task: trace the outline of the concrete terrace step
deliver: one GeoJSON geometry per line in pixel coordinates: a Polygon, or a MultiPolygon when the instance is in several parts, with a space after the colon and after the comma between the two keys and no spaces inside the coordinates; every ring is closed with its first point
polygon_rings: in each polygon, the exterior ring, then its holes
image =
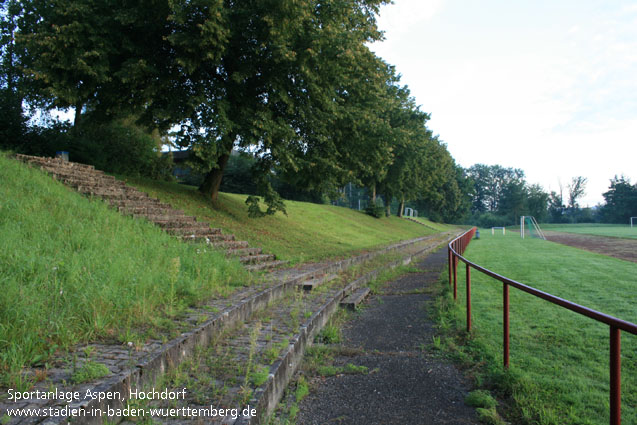
{"type": "Polygon", "coordinates": [[[56,158],[50,158],[27,155],[20,154],[16,154],[16,158],[22,161],[37,164],[48,165],[55,166],[61,168],[70,168],[91,170],[95,170],[94,166],[74,162],[66,161],[56,158]]]}
{"type": "Polygon", "coordinates": [[[196,217],[192,216],[185,216],[182,211],[181,214],[174,214],[169,211],[164,211],[163,213],[157,214],[150,213],[144,214],[133,214],[133,218],[144,218],[152,222],[161,226],[166,223],[175,222],[188,222],[193,223],[197,222],[196,217]]]}
{"type": "Polygon", "coordinates": [[[172,208],[167,204],[163,203],[157,199],[153,198],[148,198],[143,200],[135,199],[137,200],[125,199],[113,199],[109,200],[109,204],[115,208],[121,211],[121,209],[127,210],[131,210],[139,208],[144,209],[152,208],[168,210],[172,208]]]}
{"type": "Polygon", "coordinates": [[[227,250],[231,250],[244,248],[248,248],[250,244],[246,241],[228,240],[226,241],[218,241],[212,242],[209,244],[215,248],[227,250]]]}
{"type": "Polygon", "coordinates": [[[104,185],[121,186],[121,187],[125,186],[125,183],[117,180],[112,176],[106,175],[94,175],[78,176],[70,174],[62,174],[52,171],[50,173],[52,177],[64,183],[69,185],[85,183],[100,184],[104,185]]]}
{"type": "Polygon", "coordinates": [[[289,262],[285,260],[273,260],[275,261],[270,261],[259,263],[254,264],[250,264],[246,266],[246,269],[250,271],[260,271],[272,269],[286,264],[289,262]]]}
{"type": "Polygon", "coordinates": [[[310,291],[319,286],[336,278],[338,276],[335,274],[326,274],[319,276],[309,280],[299,283],[299,288],[310,291]]]}
{"type": "Polygon", "coordinates": [[[364,287],[358,289],[347,297],[341,301],[340,305],[349,308],[353,310],[357,308],[360,303],[368,296],[370,292],[370,288],[364,287]]]}
{"type": "MultiPolygon", "coordinates": [[[[204,231],[194,232],[190,234],[181,234],[181,238],[185,241],[196,242],[202,242],[211,244],[215,247],[215,243],[224,242],[234,242],[235,236],[231,234],[227,235],[221,234],[221,229],[215,229],[211,228],[210,231],[204,231]]],[[[248,243],[243,241],[244,247],[248,247],[248,243]]]]}
{"type": "Polygon", "coordinates": [[[274,261],[276,258],[276,256],[271,254],[255,254],[257,255],[253,255],[241,256],[239,259],[241,263],[246,264],[250,264],[261,263],[270,261],[274,261]]]}
{"type": "Polygon", "coordinates": [[[257,255],[262,253],[262,248],[236,248],[232,249],[228,249],[225,253],[229,256],[238,256],[257,255]]]}
{"type": "Polygon", "coordinates": [[[148,207],[136,207],[132,208],[122,207],[116,207],[121,214],[126,214],[131,215],[136,218],[147,218],[150,220],[158,219],[159,220],[165,219],[161,217],[186,217],[184,211],[180,210],[176,210],[171,208],[150,206],[148,207]]]}
{"type": "MultiPolygon", "coordinates": [[[[175,223],[162,227],[163,230],[171,234],[179,236],[192,238],[203,237],[208,237],[212,235],[221,236],[221,229],[212,229],[208,223],[202,223],[196,222],[194,223],[175,223]]],[[[229,237],[234,235],[222,235],[229,237]]],[[[228,240],[226,237],[222,240],[228,240]]]]}
{"type": "Polygon", "coordinates": [[[151,219],[147,217],[147,219],[160,227],[164,229],[173,229],[184,228],[195,229],[210,230],[210,224],[206,222],[197,222],[195,217],[189,216],[179,216],[179,217],[175,219],[170,218],[166,219],[151,219]]]}

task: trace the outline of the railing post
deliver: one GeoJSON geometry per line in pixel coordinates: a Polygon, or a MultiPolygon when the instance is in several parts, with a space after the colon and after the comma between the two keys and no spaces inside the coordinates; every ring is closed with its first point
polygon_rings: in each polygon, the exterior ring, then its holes
{"type": "Polygon", "coordinates": [[[469,264],[466,264],[466,304],[467,326],[467,332],[471,332],[471,285],[470,268],[469,264]]]}
{"type": "Polygon", "coordinates": [[[448,247],[448,260],[449,278],[449,286],[451,286],[452,282],[452,252],[450,247],[448,247]]]}
{"type": "Polygon", "coordinates": [[[612,326],[610,328],[610,425],[621,425],[621,333],[620,329],[612,326]]]}
{"type": "Polygon", "coordinates": [[[453,258],[453,266],[454,264],[453,271],[453,295],[455,301],[457,298],[457,275],[458,257],[454,255],[453,258]]]}
{"type": "Polygon", "coordinates": [[[508,369],[509,367],[509,288],[507,284],[503,282],[503,359],[504,367],[508,369]]]}

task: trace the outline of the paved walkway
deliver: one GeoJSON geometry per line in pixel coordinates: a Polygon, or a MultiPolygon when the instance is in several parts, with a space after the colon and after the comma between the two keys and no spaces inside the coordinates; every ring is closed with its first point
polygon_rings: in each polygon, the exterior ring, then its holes
{"type": "Polygon", "coordinates": [[[478,424],[474,410],[463,403],[469,388],[457,369],[432,353],[434,331],[432,322],[428,318],[432,296],[429,291],[438,278],[447,261],[446,250],[442,249],[422,260],[418,265],[422,272],[412,273],[385,285],[380,294],[368,300],[363,312],[346,325],[344,332],[344,345],[364,353],[353,357],[336,358],[336,363],[350,363],[367,366],[370,373],[366,375],[342,375],[316,381],[309,396],[301,404],[297,424],[384,424],[478,424]]]}

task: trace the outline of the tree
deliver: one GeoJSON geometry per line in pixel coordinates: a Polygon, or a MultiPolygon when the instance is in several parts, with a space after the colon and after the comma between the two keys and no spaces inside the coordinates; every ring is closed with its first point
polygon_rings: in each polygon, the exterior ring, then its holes
{"type": "Polygon", "coordinates": [[[19,1],[3,1],[0,26],[0,46],[1,50],[0,65],[0,145],[13,146],[22,138],[26,130],[26,120],[24,116],[22,107],[23,97],[23,91],[21,75],[18,60],[18,48],[15,41],[15,36],[17,29],[17,21],[21,11],[19,1]]]}
{"type": "Polygon", "coordinates": [[[224,2],[223,14],[228,32],[226,48],[220,60],[195,64],[193,73],[202,77],[194,81],[195,92],[201,94],[194,116],[182,122],[181,145],[192,148],[201,168],[206,169],[206,177],[200,190],[212,199],[216,198],[228,157],[233,147],[252,152],[258,160],[254,168],[260,191],[271,205],[278,204],[271,212],[283,207],[270,183],[271,174],[275,168],[280,175],[308,169],[306,184],[320,187],[319,176],[346,174],[348,167],[341,165],[348,159],[337,146],[352,126],[356,132],[356,119],[361,117],[356,106],[364,101],[358,92],[368,93],[382,79],[373,72],[379,68],[379,62],[366,46],[366,42],[381,38],[375,24],[375,15],[382,0],[351,0],[335,2],[299,1],[248,1],[224,2]]]}
{"type": "Polygon", "coordinates": [[[630,217],[637,216],[637,185],[632,185],[629,179],[624,176],[615,176],[610,182],[609,190],[603,194],[606,203],[602,207],[601,213],[603,221],[613,223],[627,223],[630,217]]]}
{"type": "Polygon", "coordinates": [[[574,210],[579,207],[578,200],[585,194],[585,190],[587,179],[581,176],[577,176],[572,178],[571,182],[568,186],[568,197],[569,195],[568,204],[568,209],[574,210]]]}
{"type": "Polygon", "coordinates": [[[469,176],[474,182],[472,206],[472,212],[482,212],[487,211],[494,212],[498,211],[500,202],[506,187],[512,183],[518,184],[524,181],[524,173],[522,169],[505,168],[499,165],[493,165],[475,164],[467,170],[469,176]]]}

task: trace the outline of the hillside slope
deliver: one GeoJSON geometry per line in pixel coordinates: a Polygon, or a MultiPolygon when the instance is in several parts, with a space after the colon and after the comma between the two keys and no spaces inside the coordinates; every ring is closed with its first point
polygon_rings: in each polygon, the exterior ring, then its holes
{"type": "Polygon", "coordinates": [[[129,179],[128,183],[147,193],[214,225],[265,250],[294,263],[346,255],[351,254],[397,241],[435,233],[436,231],[410,221],[396,217],[377,219],[358,211],[335,206],[292,201],[285,201],[288,216],[281,213],[261,218],[252,219],[248,217],[245,203],[246,195],[220,193],[218,202],[214,205],[200,194],[194,187],[139,179],[129,179]]]}
{"type": "Polygon", "coordinates": [[[0,235],[2,248],[0,253],[0,376],[5,384],[12,381],[23,366],[42,363],[59,348],[64,349],[80,342],[98,339],[118,339],[123,342],[143,338],[155,328],[171,326],[165,319],[178,316],[180,312],[204,299],[227,294],[235,286],[250,284],[252,278],[237,260],[227,260],[223,253],[211,250],[204,245],[183,243],[146,221],[126,217],[107,207],[106,203],[84,197],[38,170],[31,168],[0,153],[0,235]]]}

